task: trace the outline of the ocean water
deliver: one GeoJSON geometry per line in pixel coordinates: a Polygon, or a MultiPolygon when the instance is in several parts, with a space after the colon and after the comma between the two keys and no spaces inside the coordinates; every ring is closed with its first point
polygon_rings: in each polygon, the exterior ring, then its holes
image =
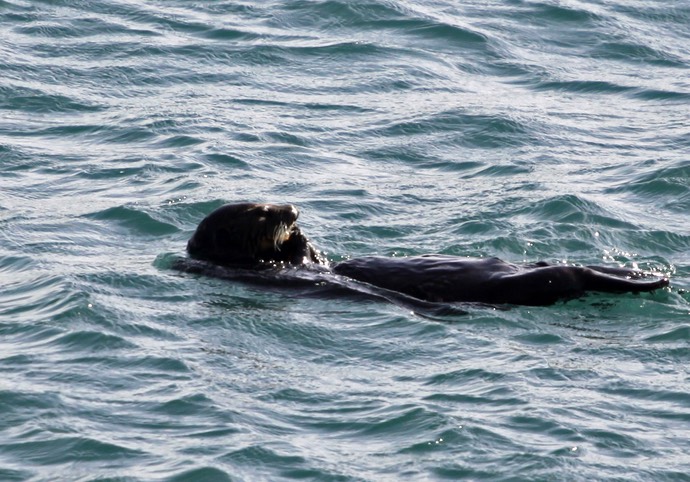
{"type": "Polygon", "coordinates": [[[260,1],[0,0],[0,481],[453,480],[561,480],[680,481],[690,477],[690,2],[628,0],[264,0],[260,1]],[[596,295],[548,307],[468,308],[467,312],[430,319],[393,304],[329,296],[313,297],[171,271],[197,223],[216,206],[237,201],[292,202],[300,208],[302,230],[333,260],[368,254],[399,256],[426,253],[499,257],[513,262],[536,261],[633,266],[669,275],[671,288],[644,295],[596,295]]]}

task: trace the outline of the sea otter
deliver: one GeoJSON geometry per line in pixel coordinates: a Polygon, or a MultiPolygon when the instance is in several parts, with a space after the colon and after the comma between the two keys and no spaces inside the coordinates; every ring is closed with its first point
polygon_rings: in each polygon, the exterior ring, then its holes
{"type": "MultiPolygon", "coordinates": [[[[668,286],[669,279],[651,276],[636,270],[597,266],[572,266],[554,265],[544,262],[522,265],[512,264],[496,258],[477,259],[440,255],[428,255],[399,258],[367,257],[351,259],[329,266],[327,259],[318,252],[296,224],[300,212],[292,205],[243,203],[225,205],[215,210],[202,221],[187,244],[187,250],[191,258],[215,267],[241,270],[242,272],[280,268],[320,266],[323,271],[426,302],[473,302],[494,304],[547,305],[581,296],[590,291],[611,293],[646,292],[668,286]]],[[[190,271],[205,272],[204,266],[197,265],[190,271]]]]}

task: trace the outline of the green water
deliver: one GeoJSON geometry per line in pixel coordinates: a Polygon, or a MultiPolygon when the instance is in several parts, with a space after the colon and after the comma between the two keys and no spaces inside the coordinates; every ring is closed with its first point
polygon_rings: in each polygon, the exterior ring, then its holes
{"type": "Polygon", "coordinates": [[[690,480],[690,294],[690,83],[690,9],[685,2],[368,0],[202,2],[28,1],[0,1],[0,480],[169,481],[280,480],[690,480]],[[289,291],[179,273],[168,268],[202,218],[224,202],[292,202],[301,209],[300,227],[333,261],[351,256],[441,253],[465,256],[497,256],[512,262],[537,261],[634,266],[670,276],[672,288],[645,295],[593,296],[545,308],[469,306],[466,313],[424,318],[394,304],[334,296],[300,297],[289,291]]]}

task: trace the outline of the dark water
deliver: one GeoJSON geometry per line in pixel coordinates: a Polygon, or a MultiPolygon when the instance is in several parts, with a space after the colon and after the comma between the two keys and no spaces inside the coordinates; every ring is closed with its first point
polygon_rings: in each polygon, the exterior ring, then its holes
{"type": "Polygon", "coordinates": [[[13,0],[0,3],[0,480],[198,481],[249,480],[690,480],[690,3],[609,0],[517,1],[383,0],[162,2],[13,0]],[[546,308],[470,309],[469,315],[430,320],[384,302],[312,297],[177,273],[166,268],[204,215],[223,203],[244,200],[294,203],[302,209],[301,227],[332,259],[367,254],[401,255],[431,252],[500,257],[515,262],[540,260],[634,266],[671,275],[672,289],[644,295],[595,296],[546,308]]]}

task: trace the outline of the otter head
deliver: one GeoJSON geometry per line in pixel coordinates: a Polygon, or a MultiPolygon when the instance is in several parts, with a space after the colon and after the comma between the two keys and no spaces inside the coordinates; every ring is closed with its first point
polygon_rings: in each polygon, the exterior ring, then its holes
{"type": "Polygon", "coordinates": [[[223,265],[254,266],[269,263],[280,263],[299,264],[312,261],[319,262],[317,253],[295,223],[300,213],[294,205],[282,205],[243,203],[225,205],[212,212],[200,223],[187,245],[187,251],[192,257],[223,265]]]}

